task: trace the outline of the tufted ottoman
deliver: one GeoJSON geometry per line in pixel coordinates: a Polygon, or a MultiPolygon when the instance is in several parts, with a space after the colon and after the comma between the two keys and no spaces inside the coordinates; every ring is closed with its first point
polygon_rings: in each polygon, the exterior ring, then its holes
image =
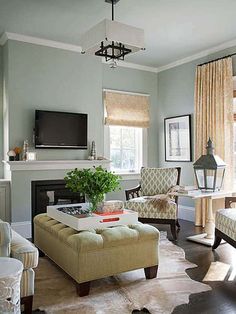
{"type": "Polygon", "coordinates": [[[227,208],[225,209],[221,209],[216,212],[215,221],[215,241],[213,246],[213,250],[217,248],[221,242],[222,238],[223,239],[233,246],[236,247],[236,209],[234,208],[227,208]]]}
{"type": "Polygon", "coordinates": [[[156,277],[158,265],[158,254],[159,232],[155,227],[139,223],[131,226],[119,226],[98,230],[93,229],[79,232],[51,218],[45,214],[39,214],[34,219],[34,237],[35,245],[75,280],[77,284],[77,291],[80,296],[89,295],[90,281],[141,268],[144,268],[146,278],[149,279],[156,277]]]}

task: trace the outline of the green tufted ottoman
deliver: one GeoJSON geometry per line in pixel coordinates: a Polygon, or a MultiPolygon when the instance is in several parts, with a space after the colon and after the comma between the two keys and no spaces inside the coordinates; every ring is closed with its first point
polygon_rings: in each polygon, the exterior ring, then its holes
{"type": "Polygon", "coordinates": [[[34,219],[34,237],[35,245],[75,280],[77,284],[77,291],[80,296],[89,295],[90,281],[141,268],[144,268],[145,274],[147,279],[155,278],[157,274],[158,260],[159,231],[155,227],[148,225],[139,223],[131,226],[119,226],[98,230],[93,229],[79,232],[51,218],[45,214],[39,214],[34,219]]]}

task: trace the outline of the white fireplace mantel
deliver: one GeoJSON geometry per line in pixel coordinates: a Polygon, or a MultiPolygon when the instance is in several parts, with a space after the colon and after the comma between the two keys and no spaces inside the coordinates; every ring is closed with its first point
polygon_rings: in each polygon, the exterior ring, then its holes
{"type": "Polygon", "coordinates": [[[29,171],[36,170],[40,171],[45,170],[64,170],[68,169],[68,170],[76,168],[90,168],[94,166],[98,166],[100,165],[104,167],[104,168],[108,168],[110,163],[110,160],[91,160],[93,161],[87,160],[47,160],[49,161],[43,160],[37,160],[35,161],[3,161],[4,164],[7,170],[12,172],[13,171],[29,171]]]}

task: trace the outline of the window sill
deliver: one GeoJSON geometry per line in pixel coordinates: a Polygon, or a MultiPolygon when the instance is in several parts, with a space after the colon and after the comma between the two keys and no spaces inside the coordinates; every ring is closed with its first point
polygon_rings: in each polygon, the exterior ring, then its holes
{"type": "Polygon", "coordinates": [[[114,173],[116,174],[120,176],[121,176],[121,181],[130,180],[140,180],[141,178],[140,173],[133,172],[135,173],[130,172],[128,173],[114,173]]]}

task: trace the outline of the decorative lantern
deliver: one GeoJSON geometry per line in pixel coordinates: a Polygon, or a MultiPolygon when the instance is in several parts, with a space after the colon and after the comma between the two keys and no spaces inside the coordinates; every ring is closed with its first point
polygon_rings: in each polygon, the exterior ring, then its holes
{"type": "Polygon", "coordinates": [[[206,150],[207,148],[207,154],[202,156],[193,164],[195,175],[197,182],[198,188],[205,191],[218,191],[221,189],[223,182],[226,164],[224,162],[219,156],[215,155],[214,154],[214,149],[213,144],[210,138],[208,139],[206,150]]]}

